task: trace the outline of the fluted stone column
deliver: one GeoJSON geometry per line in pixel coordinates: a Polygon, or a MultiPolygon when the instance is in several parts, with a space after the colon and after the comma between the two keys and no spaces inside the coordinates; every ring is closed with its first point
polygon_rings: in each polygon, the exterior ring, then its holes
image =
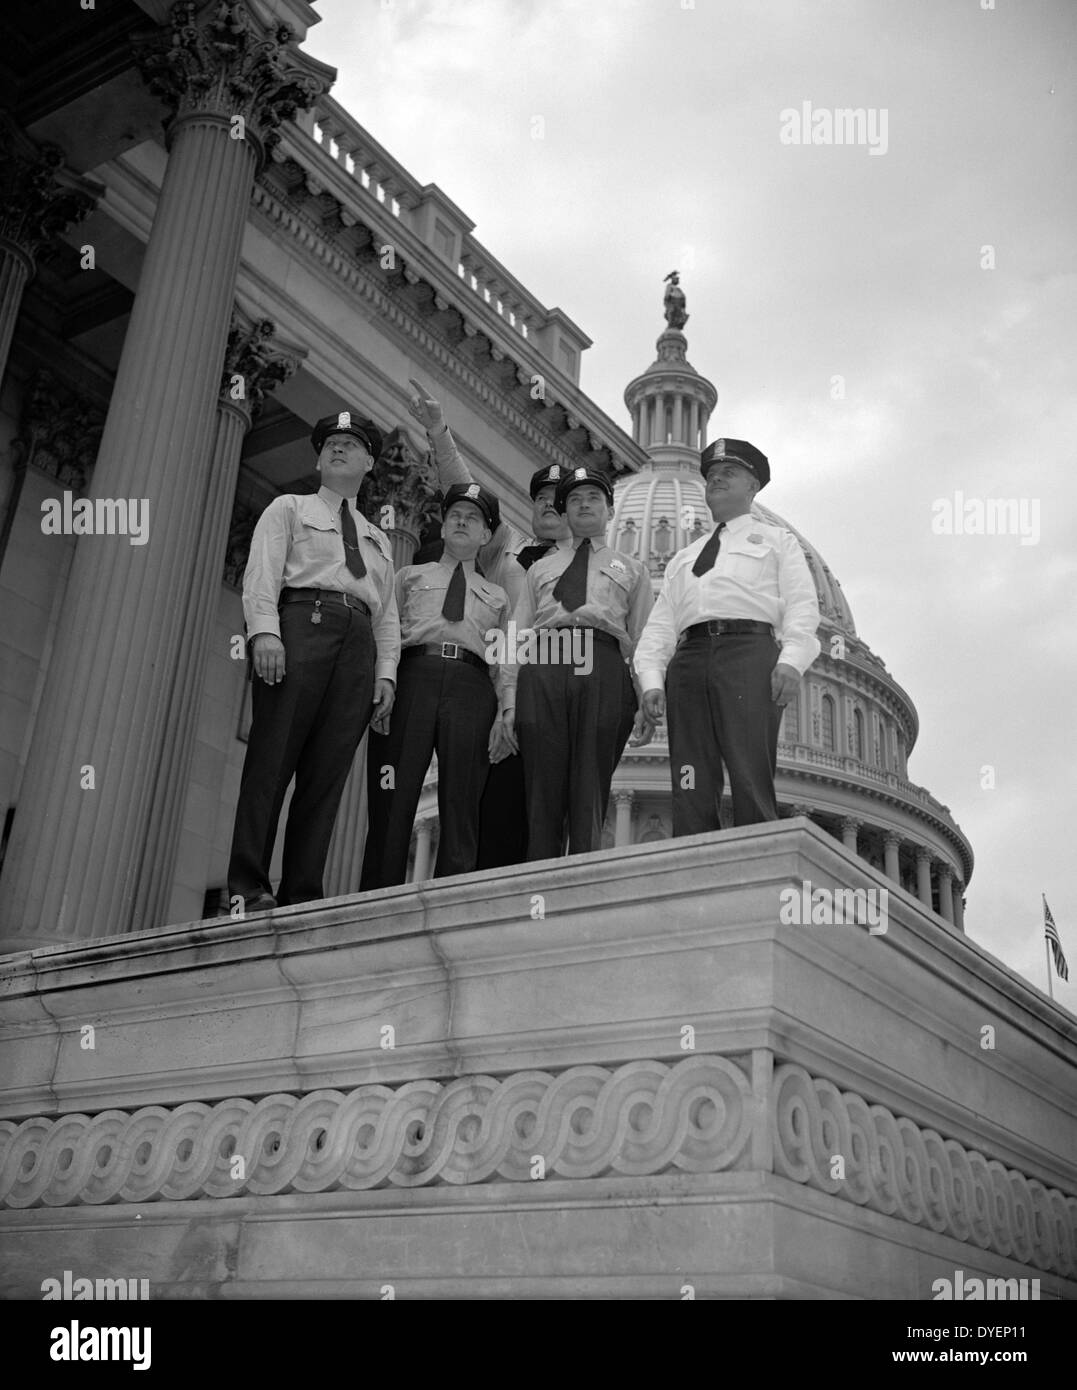
{"type": "Polygon", "coordinates": [[[953,923],[960,931],[964,932],[964,884],[955,879],[953,886],[953,923]]]}
{"type": "Polygon", "coordinates": [[[431,870],[432,838],[432,820],[427,817],[417,821],[415,829],[416,839],[416,853],[414,865],[413,882],[422,882],[429,879],[431,870]]]}
{"type": "Polygon", "coordinates": [[[896,882],[900,883],[900,864],[899,853],[901,840],[899,836],[888,832],[884,837],[884,867],[886,875],[896,882]]]}
{"type": "Polygon", "coordinates": [[[244,439],[266,396],[298,368],[298,358],[275,353],[269,346],[276,328],[268,319],[250,325],[237,313],[229,333],[217,405],[216,426],[206,492],[199,513],[203,518],[189,593],[179,596],[179,641],[190,658],[182,680],[173,687],[166,724],[170,734],[164,750],[148,834],[157,849],[140,880],[134,919],[148,925],[163,922],[171,891],[194,750],[212,631],[220,600],[221,578],[244,439]]]}
{"type": "Polygon", "coordinates": [[[631,844],[631,820],[634,795],[632,791],[619,791],[614,794],[615,810],[615,848],[631,844]]]}
{"type": "Polygon", "coordinates": [[[923,848],[918,848],[916,852],[917,882],[917,895],[922,904],[929,910],[933,910],[931,872],[932,857],[929,851],[923,848]]]}
{"type": "MultiPolygon", "coordinates": [[[[411,563],[424,527],[439,514],[437,468],[428,454],[419,451],[405,428],[395,427],[385,438],[382,451],[359,498],[367,517],[386,531],[392,544],[394,566],[397,570],[411,563]]],[[[344,790],[331,841],[323,883],[326,896],[335,897],[359,891],[368,824],[366,765],[368,739],[364,736],[355,756],[344,790]]]]}
{"type": "Polygon", "coordinates": [[[10,345],[26,284],[34,276],[36,259],[67,227],[82,220],[93,207],[100,185],[66,171],[62,149],[52,144],[36,145],[6,113],[0,113],[0,381],[6,368],[10,345]]]}
{"type": "Polygon", "coordinates": [[[861,824],[857,819],[847,817],[842,819],[841,825],[843,845],[854,853],[858,853],[858,834],[861,824]]]}
{"type": "Polygon", "coordinates": [[[939,907],[940,915],[949,922],[953,923],[953,877],[951,867],[941,862],[938,871],[939,907]]]}
{"type": "Polygon", "coordinates": [[[198,584],[216,427],[218,386],[255,167],[277,124],[325,90],[330,72],[286,43],[286,28],[267,36],[246,4],[209,6],[196,24],[193,4],[175,7],[172,33],[161,32],[137,54],[152,89],[171,103],[170,152],[93,479],[95,497],[145,500],[149,543],[132,547],[124,535],[83,536],[78,545],[53,665],[41,707],[0,891],[3,940],[20,944],[102,936],[154,926],[135,909],[159,900],[151,862],[168,849],[152,837],[169,819],[159,802],[172,799],[159,774],[172,735],[166,720],[192,670],[186,597],[198,584]]]}
{"type": "Polygon", "coordinates": [[[673,424],[673,441],[680,444],[684,444],[684,398],[678,394],[674,401],[673,424]]]}

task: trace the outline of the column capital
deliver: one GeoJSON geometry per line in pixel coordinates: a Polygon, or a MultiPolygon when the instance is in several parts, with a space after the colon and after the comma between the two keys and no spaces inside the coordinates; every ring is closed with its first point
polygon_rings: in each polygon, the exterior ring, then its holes
{"type": "Polygon", "coordinates": [[[360,500],[363,511],[373,522],[389,532],[394,541],[394,560],[398,568],[409,562],[425,526],[437,520],[440,510],[440,495],[437,471],[429,451],[419,449],[406,429],[398,425],[385,436],[382,451],[366,480],[360,500]],[[391,508],[389,518],[384,518],[384,508],[391,508]]]}
{"type": "Polygon", "coordinates": [[[933,863],[934,857],[932,853],[928,848],[921,846],[917,846],[915,851],[917,864],[925,863],[929,865],[933,863]]]}
{"type": "Polygon", "coordinates": [[[22,451],[21,465],[35,467],[57,479],[64,488],[76,493],[84,491],[93,469],[105,422],[105,411],[81,394],[63,385],[47,369],[38,369],[30,379],[24,398],[17,442],[22,451]]]}
{"type": "Polygon", "coordinates": [[[616,806],[628,805],[630,808],[634,802],[635,792],[630,789],[617,790],[613,794],[613,799],[616,806]]]}
{"type": "Polygon", "coordinates": [[[31,274],[36,260],[49,253],[51,244],[70,226],[81,221],[94,207],[103,187],[95,181],[81,177],[66,168],[64,150],[52,143],[36,143],[6,114],[0,112],[0,240],[7,242],[27,260],[27,275],[31,274]]]}
{"type": "Polygon", "coordinates": [[[884,832],[883,837],[884,846],[890,846],[896,848],[900,848],[903,842],[902,837],[896,832],[890,830],[884,832]]]}
{"type": "Polygon", "coordinates": [[[844,832],[857,832],[862,828],[863,822],[857,818],[845,816],[841,820],[841,827],[844,832]]]}
{"type": "Polygon", "coordinates": [[[234,311],[227,342],[221,380],[220,404],[238,409],[249,424],[259,413],[266,397],[295,372],[300,364],[300,356],[271,346],[276,334],[276,325],[270,319],[250,320],[239,311],[234,311]],[[235,396],[237,376],[242,377],[242,396],[235,396]]]}
{"type": "Polygon", "coordinates": [[[134,59],[150,90],[170,107],[173,115],[168,129],[169,139],[183,121],[194,116],[215,116],[230,124],[237,117],[243,117],[245,138],[252,134],[258,158],[280,141],[280,126],[307,108],[328,91],[337,71],[299,51],[295,34],[287,24],[265,27],[248,1],[200,5],[191,0],[181,0],[171,11],[168,25],[140,36],[133,49],[134,59]]]}

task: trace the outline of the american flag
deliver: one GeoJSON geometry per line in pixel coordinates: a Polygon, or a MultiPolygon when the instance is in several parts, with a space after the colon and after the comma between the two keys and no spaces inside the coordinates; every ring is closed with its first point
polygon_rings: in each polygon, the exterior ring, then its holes
{"type": "Polygon", "coordinates": [[[1068,966],[1062,948],[1058,931],[1044,895],[1045,935],[1050,947],[1053,956],[1056,972],[1062,980],[1068,981],[1068,966]]]}

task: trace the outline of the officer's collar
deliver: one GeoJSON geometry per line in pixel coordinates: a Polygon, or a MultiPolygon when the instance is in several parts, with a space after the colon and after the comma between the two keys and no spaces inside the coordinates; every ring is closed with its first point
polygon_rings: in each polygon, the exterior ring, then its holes
{"type": "MultiPolygon", "coordinates": [[[[443,552],[441,559],[437,562],[447,569],[451,572],[455,571],[457,560],[450,554],[446,548],[443,552]]],[[[476,561],[474,559],[461,561],[464,567],[465,574],[474,574],[476,571],[476,561]]]]}
{"type": "MultiPolygon", "coordinates": [[[[726,531],[738,531],[746,529],[750,526],[759,524],[759,519],[749,512],[737,516],[725,523],[726,531]]],[[[715,527],[719,524],[715,522],[715,527]]]]}
{"type": "Polygon", "coordinates": [[[356,497],[345,497],[323,484],[319,489],[317,495],[337,514],[340,510],[340,503],[345,500],[349,501],[352,512],[356,510],[356,497]]]}

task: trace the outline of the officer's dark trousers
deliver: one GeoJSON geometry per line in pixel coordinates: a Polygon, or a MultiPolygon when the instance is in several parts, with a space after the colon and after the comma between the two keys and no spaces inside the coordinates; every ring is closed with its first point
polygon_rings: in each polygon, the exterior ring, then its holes
{"type": "Polygon", "coordinates": [[[285,833],[282,876],[277,898],[280,906],[323,898],[322,878],[333,827],[347,775],[372,711],[375,649],[369,616],[340,604],[322,604],[320,625],[311,623],[313,605],[304,601],[281,605],[280,620],[286,667],[285,680],[273,686],[253,675],[252,722],[243,770],[228,876],[230,896],[249,898],[271,891],[268,875],[283,799],[294,774],[296,781],[285,833]]]}
{"type": "Polygon", "coordinates": [[[684,836],[718,829],[723,780],[722,760],[729,770],[735,826],[778,819],[774,782],[780,710],[770,696],[770,678],[780,650],[776,642],[765,633],[725,634],[715,637],[691,637],[675,651],[666,674],[666,698],[672,793],[673,836],[684,836]]]}
{"type": "Polygon", "coordinates": [[[360,889],[365,890],[405,883],[412,828],[425,777],[435,750],[438,762],[439,844],[434,876],[438,878],[476,870],[480,803],[489,767],[488,740],[498,701],[489,674],[466,662],[420,654],[401,661],[389,735],[370,734],[367,757],[369,825],[360,889]]]}
{"type": "Polygon", "coordinates": [[[491,766],[480,806],[479,850],[476,868],[480,870],[501,867],[524,862],[526,858],[527,832],[527,819],[523,761],[519,754],[514,754],[491,766]]]}
{"type": "Polygon", "coordinates": [[[567,821],[569,854],[599,850],[613,774],[632,728],[637,702],[629,671],[616,643],[601,634],[594,639],[592,671],[585,675],[570,663],[522,665],[518,680],[516,729],[523,761],[528,818],[527,855],[530,862],[562,855],[567,821]]]}

